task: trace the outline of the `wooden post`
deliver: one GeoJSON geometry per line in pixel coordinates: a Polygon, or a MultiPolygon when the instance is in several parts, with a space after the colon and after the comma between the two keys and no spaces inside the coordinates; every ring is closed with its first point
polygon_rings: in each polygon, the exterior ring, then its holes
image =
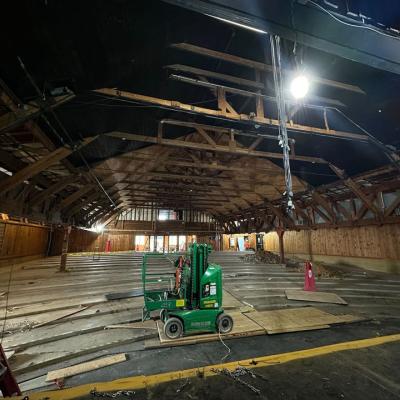
{"type": "Polygon", "coordinates": [[[311,240],[312,232],[310,228],[308,231],[307,229],[308,243],[308,250],[311,263],[313,261],[313,257],[312,242],[312,238],[311,240]]]}
{"type": "Polygon", "coordinates": [[[67,256],[68,252],[69,236],[72,228],[69,226],[64,229],[64,235],[62,247],[61,261],[60,264],[60,272],[66,272],[67,256]]]}
{"type": "Polygon", "coordinates": [[[281,263],[284,264],[285,262],[284,243],[283,237],[285,232],[284,229],[279,228],[276,232],[277,232],[279,240],[279,244],[280,258],[281,263]]]}

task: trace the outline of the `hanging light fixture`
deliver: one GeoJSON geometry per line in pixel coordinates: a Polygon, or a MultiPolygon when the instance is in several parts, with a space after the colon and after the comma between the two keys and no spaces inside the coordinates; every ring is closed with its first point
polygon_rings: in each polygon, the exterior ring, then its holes
{"type": "Polygon", "coordinates": [[[310,84],[310,82],[307,76],[303,75],[297,75],[291,82],[290,87],[290,91],[293,97],[297,99],[301,99],[304,98],[307,94],[309,90],[310,84]]]}

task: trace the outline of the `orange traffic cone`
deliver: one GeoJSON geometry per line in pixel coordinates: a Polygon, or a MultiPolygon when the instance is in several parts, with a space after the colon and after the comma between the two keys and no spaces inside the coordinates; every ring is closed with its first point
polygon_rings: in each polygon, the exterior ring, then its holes
{"type": "Polygon", "coordinates": [[[313,271],[311,262],[307,261],[305,263],[305,272],[304,287],[304,291],[316,291],[315,279],[313,271]]]}
{"type": "Polygon", "coordinates": [[[111,241],[109,238],[106,242],[105,251],[106,252],[111,252],[111,241]]]}

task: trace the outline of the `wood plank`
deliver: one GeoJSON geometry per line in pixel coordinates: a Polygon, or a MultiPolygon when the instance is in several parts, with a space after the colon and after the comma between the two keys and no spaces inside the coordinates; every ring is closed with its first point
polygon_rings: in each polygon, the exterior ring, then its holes
{"type": "MultiPolygon", "coordinates": [[[[186,336],[176,339],[170,339],[165,336],[163,329],[164,324],[160,321],[157,321],[157,325],[159,334],[159,343],[153,342],[148,342],[145,346],[146,348],[155,347],[169,347],[185,345],[213,341],[218,341],[219,337],[218,333],[208,333],[186,336]]],[[[250,319],[244,314],[240,312],[233,312],[228,314],[233,318],[234,323],[233,330],[227,334],[221,334],[223,340],[245,337],[260,335],[264,335],[265,331],[262,327],[250,319]]]]}
{"type": "Polygon", "coordinates": [[[298,290],[285,290],[286,297],[290,300],[294,300],[314,302],[328,303],[339,304],[347,305],[348,303],[343,299],[339,296],[334,293],[322,292],[314,292],[298,290]]]}
{"type": "MultiPolygon", "coordinates": [[[[262,71],[273,72],[273,67],[270,65],[238,56],[190,44],[191,43],[178,43],[170,45],[171,47],[202,55],[208,57],[224,61],[262,71]]],[[[361,94],[366,94],[363,90],[357,86],[340,82],[317,77],[312,80],[318,83],[346,90],[361,94]]],[[[284,70],[284,74],[293,74],[293,71],[284,70]]]]}
{"type": "Polygon", "coordinates": [[[85,333],[90,333],[103,330],[105,326],[117,324],[136,322],[141,320],[142,312],[140,309],[117,312],[98,316],[96,314],[90,315],[85,318],[74,320],[66,320],[54,325],[45,326],[29,331],[18,333],[4,337],[2,346],[8,350],[23,349],[41,344],[51,343],[57,340],[78,336],[85,333]]]}
{"type": "Polygon", "coordinates": [[[320,310],[314,307],[305,307],[301,308],[297,308],[269,311],[255,311],[248,314],[248,317],[261,326],[270,334],[299,331],[321,329],[328,328],[332,324],[336,324],[354,322],[365,320],[365,318],[351,315],[334,315],[320,310]]]}
{"type": "MultiPolygon", "coordinates": [[[[233,148],[229,146],[220,145],[212,146],[208,144],[187,141],[174,139],[161,139],[161,144],[155,136],[148,136],[115,131],[113,132],[109,132],[105,135],[112,137],[115,137],[128,140],[151,143],[184,148],[189,148],[197,150],[221,152],[224,153],[237,154],[246,156],[282,159],[283,157],[281,153],[268,152],[252,150],[245,148],[241,148],[239,147],[233,148]]],[[[290,156],[290,160],[295,160],[314,163],[319,163],[326,164],[327,162],[321,158],[295,155],[297,156],[290,156]]]]}
{"type": "Polygon", "coordinates": [[[34,326],[33,328],[36,328],[41,327],[50,323],[52,323],[81,312],[89,308],[89,306],[85,306],[83,307],[79,307],[79,308],[69,312],[65,313],[62,315],[55,318],[50,318],[45,321],[34,326]]]}
{"type": "MultiPolygon", "coordinates": [[[[224,111],[206,108],[184,103],[174,100],[163,99],[120,90],[111,88],[96,89],[95,92],[118,98],[124,98],[141,102],[160,105],[161,106],[193,113],[222,117],[237,121],[251,121],[256,122],[262,125],[271,126],[279,126],[279,121],[272,118],[260,117],[256,116],[256,117],[244,114],[237,114],[224,111]]],[[[287,123],[287,128],[290,132],[292,130],[308,134],[316,134],[331,138],[340,137],[344,137],[362,141],[368,141],[369,137],[365,135],[351,132],[340,131],[297,124],[293,124],[287,123]]],[[[161,138],[156,138],[155,144],[160,144],[161,138]]]]}
{"type": "Polygon", "coordinates": [[[59,203],[58,208],[61,210],[65,208],[79,199],[93,189],[95,186],[94,184],[90,184],[85,186],[84,186],[64,199],[59,203]]]}
{"type": "Polygon", "coordinates": [[[46,379],[46,381],[53,381],[63,379],[75,375],[80,374],[108,366],[123,362],[127,360],[126,354],[124,353],[123,353],[112,356],[106,357],[100,359],[79,364],[69,367],[61,369],[48,372],[46,379]]]}
{"type": "Polygon", "coordinates": [[[233,83],[244,86],[247,86],[258,89],[264,89],[264,84],[260,82],[252,81],[247,79],[241,78],[234,76],[223,74],[212,71],[202,69],[178,64],[168,65],[164,67],[170,69],[177,71],[186,72],[198,76],[202,76],[210,78],[218,79],[219,80],[233,83]]]}
{"type": "Polygon", "coordinates": [[[59,192],[72,183],[77,181],[77,177],[75,175],[70,177],[64,178],[58,182],[52,185],[46,189],[42,191],[33,197],[29,202],[32,207],[43,202],[49,198],[51,196],[59,192]]]}
{"type": "Polygon", "coordinates": [[[5,193],[13,188],[19,184],[45,170],[49,167],[55,164],[61,160],[65,158],[72,153],[72,149],[65,147],[61,147],[51,152],[37,161],[29,165],[13,174],[13,175],[1,180],[0,185],[0,192],[5,193]]]}
{"type": "Polygon", "coordinates": [[[223,289],[223,308],[226,309],[235,309],[239,310],[240,308],[244,306],[244,304],[235,297],[228,291],[225,289],[223,289]]]}
{"type": "Polygon", "coordinates": [[[15,353],[15,351],[5,351],[5,355],[7,360],[9,360],[15,353]]]}
{"type": "Polygon", "coordinates": [[[13,362],[13,371],[19,376],[24,373],[31,371],[35,371],[47,365],[59,363],[86,355],[96,353],[105,349],[146,340],[158,337],[157,331],[153,330],[131,330],[123,329],[115,330],[111,333],[105,329],[98,331],[80,335],[77,341],[77,336],[51,342],[34,346],[22,351],[18,351],[13,362]]]}

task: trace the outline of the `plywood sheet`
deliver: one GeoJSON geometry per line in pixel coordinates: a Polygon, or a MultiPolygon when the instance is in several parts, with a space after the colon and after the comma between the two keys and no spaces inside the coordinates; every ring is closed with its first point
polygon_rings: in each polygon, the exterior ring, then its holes
{"type": "Polygon", "coordinates": [[[325,312],[314,307],[305,307],[301,308],[294,308],[279,310],[258,312],[258,311],[247,314],[248,317],[261,326],[270,334],[299,331],[330,328],[328,327],[333,324],[347,323],[365,320],[364,318],[352,315],[335,315],[325,312]]]}
{"type": "MultiPolygon", "coordinates": [[[[146,343],[146,348],[159,347],[166,347],[177,346],[200,343],[202,342],[215,341],[219,340],[219,334],[206,334],[208,333],[187,336],[177,339],[168,339],[165,335],[163,329],[163,323],[157,320],[157,324],[159,333],[159,342],[154,341],[146,343]]],[[[230,333],[221,335],[223,340],[250,336],[263,335],[266,333],[264,329],[245,315],[239,312],[233,312],[228,314],[233,318],[234,324],[233,330],[230,333]]]]}
{"type": "Polygon", "coordinates": [[[243,303],[241,302],[235,297],[226,290],[224,288],[223,293],[223,308],[226,309],[237,309],[239,310],[243,305],[243,303]]]}
{"type": "Polygon", "coordinates": [[[322,292],[315,292],[299,290],[285,290],[286,297],[290,300],[294,300],[314,302],[329,303],[347,305],[348,303],[343,299],[339,296],[334,293],[322,292]]]}
{"type": "Polygon", "coordinates": [[[69,367],[61,369],[48,372],[46,379],[47,382],[61,379],[94,370],[125,361],[126,361],[126,353],[114,355],[113,356],[105,357],[100,359],[79,364],[69,367]]]}

